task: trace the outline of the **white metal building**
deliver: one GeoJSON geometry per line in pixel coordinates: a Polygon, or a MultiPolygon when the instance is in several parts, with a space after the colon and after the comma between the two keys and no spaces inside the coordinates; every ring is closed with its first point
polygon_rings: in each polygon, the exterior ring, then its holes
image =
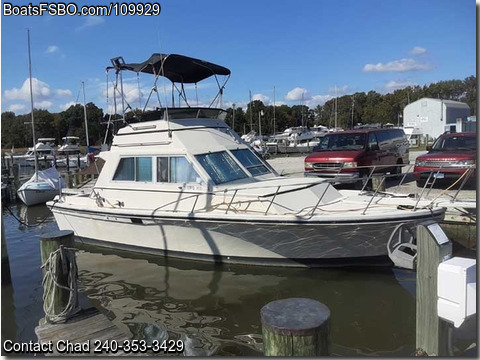
{"type": "Polygon", "coordinates": [[[465,121],[470,114],[470,107],[465,103],[455,101],[429,98],[422,98],[405,106],[403,113],[404,128],[413,128],[417,129],[422,133],[430,138],[436,138],[447,130],[450,130],[450,125],[455,125],[460,118],[465,121]]]}

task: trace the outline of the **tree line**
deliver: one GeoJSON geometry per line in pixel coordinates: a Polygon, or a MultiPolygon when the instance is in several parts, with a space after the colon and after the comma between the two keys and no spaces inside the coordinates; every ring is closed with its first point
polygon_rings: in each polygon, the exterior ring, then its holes
{"type": "MultiPolygon", "coordinates": [[[[266,105],[260,100],[251,101],[248,105],[246,111],[241,107],[227,108],[226,122],[239,134],[247,133],[252,130],[266,134],[281,132],[288,127],[322,125],[329,127],[334,127],[336,112],[337,126],[347,129],[357,124],[378,123],[383,124],[390,123],[402,125],[403,108],[408,104],[424,97],[453,100],[467,103],[470,107],[472,115],[476,115],[476,106],[477,92],[475,75],[462,80],[442,81],[423,86],[411,86],[383,95],[375,91],[363,92],[340,96],[312,109],[305,105],[282,105],[278,106],[266,105]]],[[[86,145],[86,137],[84,121],[84,110],[82,105],[77,104],[59,113],[51,113],[46,110],[34,110],[36,137],[54,137],[59,141],[66,136],[78,136],[82,145],[86,145]]],[[[17,115],[12,112],[2,112],[1,117],[1,140],[3,149],[30,147],[32,145],[31,114],[17,115]]],[[[101,145],[104,139],[109,114],[104,114],[102,109],[89,102],[86,106],[88,126],[89,140],[90,145],[101,145]]]]}

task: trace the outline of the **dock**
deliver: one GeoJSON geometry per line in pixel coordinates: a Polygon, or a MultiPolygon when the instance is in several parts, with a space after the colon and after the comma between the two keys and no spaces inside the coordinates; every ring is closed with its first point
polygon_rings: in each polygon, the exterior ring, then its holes
{"type": "Polygon", "coordinates": [[[121,350],[108,352],[104,350],[100,351],[100,345],[107,341],[115,341],[118,345],[131,338],[125,334],[104,315],[95,308],[91,307],[78,313],[66,322],[62,324],[41,324],[35,328],[35,333],[40,343],[52,343],[52,351],[43,354],[47,356],[77,355],[88,356],[128,356],[132,355],[121,350]]]}

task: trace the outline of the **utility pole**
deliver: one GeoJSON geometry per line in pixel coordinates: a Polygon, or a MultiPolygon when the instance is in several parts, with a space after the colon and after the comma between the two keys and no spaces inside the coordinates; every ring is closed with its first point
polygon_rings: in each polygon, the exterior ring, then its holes
{"type": "Polygon", "coordinates": [[[351,127],[349,128],[353,129],[354,125],[354,114],[355,98],[355,94],[353,94],[352,102],[352,106],[351,123],[351,127]]]}

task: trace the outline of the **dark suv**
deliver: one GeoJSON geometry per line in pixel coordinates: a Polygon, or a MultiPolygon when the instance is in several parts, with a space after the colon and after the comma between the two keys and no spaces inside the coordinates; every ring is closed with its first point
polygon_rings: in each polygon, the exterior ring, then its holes
{"type": "Polygon", "coordinates": [[[470,177],[470,180],[474,180],[476,175],[476,133],[447,133],[440,136],[431,147],[427,147],[428,153],[417,157],[414,169],[414,175],[417,182],[417,186],[424,186],[426,181],[430,175],[431,182],[435,176],[436,181],[443,180],[455,181],[470,168],[474,168],[473,172],[470,177]]]}

